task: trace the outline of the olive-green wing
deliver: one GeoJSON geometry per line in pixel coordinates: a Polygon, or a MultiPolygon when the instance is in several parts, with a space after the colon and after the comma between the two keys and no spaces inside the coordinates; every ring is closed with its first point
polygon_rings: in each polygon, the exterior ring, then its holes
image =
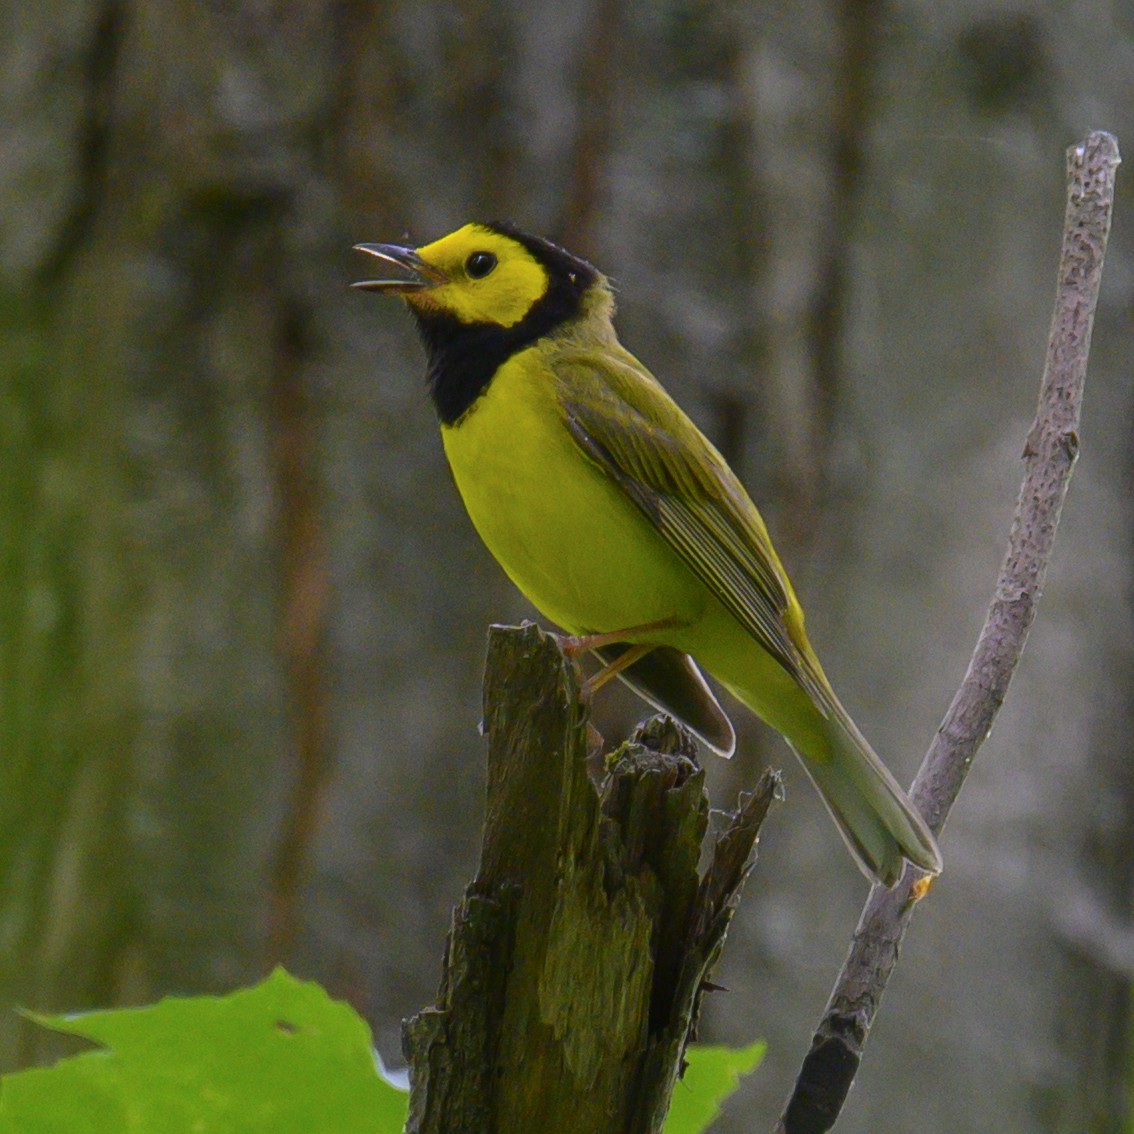
{"type": "Polygon", "coordinates": [[[794,598],[755,506],[720,455],[653,378],[631,356],[581,351],[556,357],[557,395],[568,431],[582,451],[606,473],[653,524],[657,531],[718,599],[807,692],[825,715],[832,709],[831,695],[816,666],[789,630],[794,598]]]}

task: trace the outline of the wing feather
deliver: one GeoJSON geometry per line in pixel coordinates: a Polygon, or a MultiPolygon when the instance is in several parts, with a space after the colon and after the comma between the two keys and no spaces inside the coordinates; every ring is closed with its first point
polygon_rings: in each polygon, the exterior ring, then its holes
{"type": "Polygon", "coordinates": [[[585,351],[555,359],[559,401],[568,431],[580,449],[612,479],[653,524],[661,536],[752,636],[806,691],[825,716],[834,708],[832,696],[803,638],[799,608],[756,508],[721,456],[648,373],[628,354],[612,361],[585,351]]]}

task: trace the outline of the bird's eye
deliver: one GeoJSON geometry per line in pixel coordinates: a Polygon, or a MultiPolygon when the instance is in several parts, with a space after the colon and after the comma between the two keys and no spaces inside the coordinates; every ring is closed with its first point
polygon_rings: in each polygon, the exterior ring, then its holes
{"type": "Polygon", "coordinates": [[[466,260],[465,269],[468,276],[473,279],[480,279],[488,275],[497,265],[497,257],[490,252],[480,251],[471,254],[466,260]]]}

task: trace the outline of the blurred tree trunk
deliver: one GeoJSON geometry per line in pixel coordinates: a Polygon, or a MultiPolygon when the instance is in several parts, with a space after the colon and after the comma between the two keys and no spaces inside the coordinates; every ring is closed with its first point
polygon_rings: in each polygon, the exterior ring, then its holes
{"type": "MultiPolygon", "coordinates": [[[[90,327],[76,328],[42,294],[33,301],[6,305],[0,362],[5,378],[0,404],[4,472],[0,529],[4,584],[0,624],[0,1004],[88,1005],[113,1000],[131,913],[120,869],[128,839],[126,816],[135,782],[131,756],[140,707],[132,672],[137,638],[137,603],[131,576],[134,548],[126,525],[127,495],[123,463],[115,446],[103,450],[98,438],[113,438],[125,406],[112,383],[92,384],[85,362],[90,327]]],[[[8,1022],[0,1031],[0,1057],[6,1065],[26,1056],[30,1026],[8,1022]]]]}
{"type": "MultiPolygon", "coordinates": [[[[5,607],[3,775],[9,780],[0,867],[7,924],[0,976],[5,999],[42,1008],[77,1008],[167,989],[224,986],[262,968],[267,906],[266,874],[281,816],[280,787],[295,775],[310,795],[318,785],[279,759],[291,749],[304,760],[322,741],[320,694],[294,698],[293,737],[316,736],[308,745],[290,742],[278,646],[281,611],[293,625],[312,613],[299,653],[317,648],[322,605],[308,569],[282,568],[276,526],[303,530],[283,546],[319,556],[319,526],[311,523],[312,458],[290,450],[309,487],[276,495],[273,432],[288,424],[270,414],[272,382],[286,356],[295,388],[304,385],[311,345],[293,329],[309,321],[316,233],[326,225],[311,139],[328,110],[331,25],[295,6],[270,27],[250,11],[91,4],[71,7],[62,25],[53,12],[23,5],[17,42],[26,64],[9,126],[34,144],[12,150],[25,165],[12,174],[4,235],[25,260],[6,256],[11,447],[4,465],[19,476],[3,519],[16,587],[5,607]],[[50,206],[33,193],[57,164],[50,206]],[[167,66],[162,43],[179,43],[178,66],[167,66]],[[16,307],[17,290],[35,298],[16,307]]],[[[284,866],[294,893],[301,866],[284,866]]],[[[313,800],[297,797],[291,808],[311,811],[313,800]]],[[[314,433],[308,424],[297,443],[310,447],[314,433]]]]}
{"type": "MultiPolygon", "coordinates": [[[[92,184],[100,177],[108,76],[119,48],[121,27],[113,12],[85,5],[54,14],[25,5],[10,13],[16,33],[8,48],[26,53],[5,110],[6,190],[0,232],[0,258],[6,266],[0,289],[0,557],[4,584],[0,601],[0,1005],[90,1005],[114,1000],[133,912],[121,871],[128,839],[128,810],[135,783],[132,753],[140,712],[135,666],[139,615],[136,546],[129,525],[129,482],[119,426],[129,411],[128,392],[93,360],[115,358],[125,345],[116,311],[83,302],[72,245],[89,230],[92,184]],[[48,69],[62,97],[47,98],[48,69]]],[[[8,1066],[29,1056],[30,1027],[8,1018],[0,1030],[0,1061],[8,1066]]]]}

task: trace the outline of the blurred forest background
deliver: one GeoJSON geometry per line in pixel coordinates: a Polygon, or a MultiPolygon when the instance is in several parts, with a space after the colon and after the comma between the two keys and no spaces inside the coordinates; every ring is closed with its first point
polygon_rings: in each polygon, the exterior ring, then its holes
{"type": "MultiPolygon", "coordinates": [[[[234,987],[282,961],[363,1011],[388,1062],[399,1061],[399,1020],[433,1001],[450,910],[475,867],[483,787],[478,691],[486,624],[531,616],[473,535],[444,467],[412,325],[397,304],[347,290],[373,267],[349,249],[358,240],[428,241],[471,219],[511,219],[592,259],[618,283],[621,334],[719,444],[760,502],[807,609],[812,638],[841,697],[900,779],[908,783],[964,671],[1002,552],[1042,366],[1064,202],[1064,148],[1097,126],[1134,145],[1134,5],[1063,0],[803,0],[786,3],[426,0],[190,3],[186,0],[1,0],[0,76],[0,1065],[8,1069],[55,1053],[11,1008],[77,1009],[234,987]]],[[[1095,337],[1079,464],[1029,653],[942,842],[947,869],[917,917],[840,1131],[1117,1131],[1126,1125],[1134,801],[1130,334],[1134,320],[1134,178],[1123,172],[1095,337]]],[[[708,1041],[769,1040],[769,1059],[731,1104],[722,1133],[768,1129],[789,1087],[848,941],[867,888],[783,743],[743,717],[739,756],[710,768],[715,805],[727,808],[768,762],[786,767],[789,798],[770,823],[703,1022],[708,1041]]],[[[622,736],[642,707],[618,692],[595,710],[607,739],[622,736]]]]}

